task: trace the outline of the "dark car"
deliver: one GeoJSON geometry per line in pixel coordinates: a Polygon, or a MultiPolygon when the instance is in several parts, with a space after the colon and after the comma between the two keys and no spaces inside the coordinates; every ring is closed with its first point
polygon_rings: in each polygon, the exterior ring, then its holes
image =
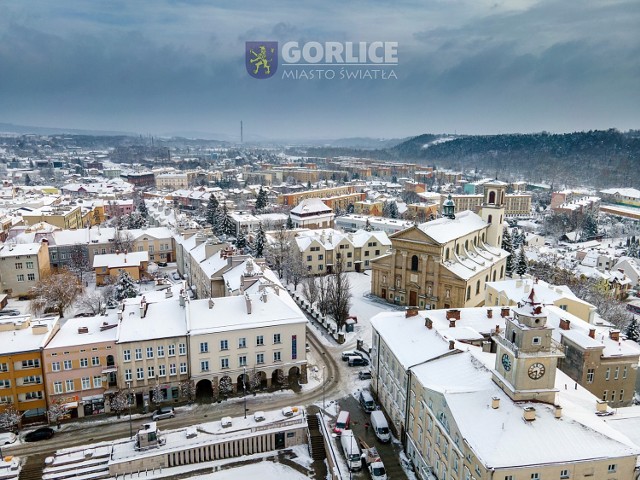
{"type": "Polygon", "coordinates": [[[371,373],[370,371],[360,371],[358,375],[360,380],[365,380],[370,379],[372,378],[371,373]]]}
{"type": "Polygon", "coordinates": [[[43,440],[52,438],[54,435],[54,430],[48,427],[43,427],[26,434],[24,438],[25,442],[31,442],[43,440]]]}
{"type": "Polygon", "coordinates": [[[347,361],[347,363],[349,367],[360,366],[368,366],[370,362],[366,359],[359,356],[350,356],[347,361]]]}
{"type": "Polygon", "coordinates": [[[168,265],[168,263],[166,262],[157,262],[157,265],[160,267],[167,267],[168,265]]]}

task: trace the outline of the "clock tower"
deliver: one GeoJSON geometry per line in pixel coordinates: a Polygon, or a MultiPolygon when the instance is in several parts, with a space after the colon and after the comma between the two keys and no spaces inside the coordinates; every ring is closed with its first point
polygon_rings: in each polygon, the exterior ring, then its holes
{"type": "Polygon", "coordinates": [[[506,328],[503,334],[496,334],[494,338],[497,348],[493,380],[515,401],[537,401],[554,404],[556,395],[555,380],[558,359],[564,357],[563,347],[552,339],[552,328],[547,325],[546,311],[537,298],[533,287],[530,294],[519,303],[518,307],[512,309],[513,315],[506,319],[506,328]]]}

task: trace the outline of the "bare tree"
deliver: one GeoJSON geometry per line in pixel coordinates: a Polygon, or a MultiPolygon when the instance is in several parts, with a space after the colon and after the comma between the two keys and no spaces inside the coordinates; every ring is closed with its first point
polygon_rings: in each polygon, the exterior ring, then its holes
{"type": "Polygon", "coordinates": [[[77,277],[66,270],[64,270],[59,273],[51,274],[40,279],[40,281],[33,287],[31,291],[35,298],[31,301],[30,308],[32,313],[38,314],[47,309],[54,309],[62,318],[64,315],[64,311],[75,302],[82,290],[82,288],[78,281],[77,277]]]}
{"type": "Polygon", "coordinates": [[[129,231],[125,230],[121,230],[120,228],[116,228],[114,238],[114,246],[117,251],[124,252],[126,251],[129,252],[133,251],[134,245],[134,240],[133,236],[129,231]]]}
{"type": "Polygon", "coordinates": [[[82,244],[78,243],[71,246],[70,253],[70,261],[68,265],[68,270],[79,278],[79,279],[82,284],[84,275],[92,271],[92,267],[89,261],[89,257],[87,247],[82,244]]]}
{"type": "Polygon", "coordinates": [[[328,276],[327,298],[328,302],[328,311],[335,321],[339,331],[342,328],[349,315],[350,304],[352,295],[350,282],[348,276],[344,270],[344,261],[338,258],[334,266],[334,274],[328,276]]]}
{"type": "Polygon", "coordinates": [[[315,277],[311,276],[307,276],[309,277],[304,278],[302,282],[302,293],[305,298],[311,306],[315,303],[318,298],[318,286],[315,277]]]}
{"type": "Polygon", "coordinates": [[[188,401],[194,401],[196,394],[196,386],[194,381],[190,380],[186,380],[181,382],[179,386],[180,390],[180,395],[183,397],[188,399],[188,401]]]}
{"type": "Polygon", "coordinates": [[[284,272],[288,283],[293,283],[295,290],[305,276],[308,272],[307,266],[303,259],[303,255],[294,243],[289,250],[284,260],[284,272]]]}
{"type": "Polygon", "coordinates": [[[284,226],[280,226],[272,236],[272,239],[267,248],[266,255],[266,259],[271,268],[277,272],[279,278],[282,278],[285,268],[286,259],[289,253],[290,245],[290,239],[284,226]]]}
{"type": "Polygon", "coordinates": [[[9,404],[0,414],[0,428],[2,428],[11,431],[17,431],[21,424],[22,418],[22,414],[18,412],[13,404],[9,404]]]}
{"type": "Polygon", "coordinates": [[[121,415],[129,406],[129,396],[127,392],[119,390],[111,397],[110,403],[110,407],[112,411],[116,413],[116,414],[119,419],[121,415]]]}
{"type": "Polygon", "coordinates": [[[227,376],[225,376],[220,379],[218,386],[219,389],[219,393],[223,395],[227,395],[231,393],[233,390],[233,384],[231,378],[227,376]]]}
{"type": "Polygon", "coordinates": [[[317,280],[317,307],[321,314],[321,315],[326,316],[329,311],[328,305],[329,301],[328,294],[328,277],[318,277],[317,280]]]}
{"type": "Polygon", "coordinates": [[[99,290],[86,291],[78,300],[76,305],[82,310],[83,310],[94,315],[98,315],[102,313],[108,305],[110,300],[114,295],[114,285],[108,285],[99,290]]]}
{"type": "Polygon", "coordinates": [[[50,423],[55,423],[60,429],[60,420],[66,416],[68,412],[66,405],[59,399],[52,402],[47,411],[47,415],[50,423]]]}

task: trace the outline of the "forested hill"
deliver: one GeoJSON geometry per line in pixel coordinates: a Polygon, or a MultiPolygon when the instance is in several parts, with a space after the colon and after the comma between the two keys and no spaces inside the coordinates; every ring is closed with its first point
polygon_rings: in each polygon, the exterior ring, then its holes
{"type": "Polygon", "coordinates": [[[349,155],[376,158],[381,160],[415,162],[468,172],[476,169],[484,175],[497,175],[502,179],[525,179],[532,182],[544,182],[570,186],[588,185],[597,188],[604,188],[612,186],[640,188],[640,131],[620,132],[614,129],[605,131],[593,131],[562,134],[510,134],[483,136],[420,135],[389,149],[365,152],[348,151],[314,153],[318,155],[349,155]]]}

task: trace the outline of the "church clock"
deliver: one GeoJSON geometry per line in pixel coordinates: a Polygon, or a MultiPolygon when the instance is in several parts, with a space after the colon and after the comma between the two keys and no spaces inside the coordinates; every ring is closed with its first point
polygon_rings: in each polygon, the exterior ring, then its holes
{"type": "Polygon", "coordinates": [[[506,353],[502,355],[502,360],[501,358],[502,365],[505,371],[510,371],[512,366],[512,364],[510,356],[506,353]]]}
{"type": "Polygon", "coordinates": [[[534,380],[538,380],[538,379],[542,378],[545,372],[545,368],[543,364],[541,363],[534,363],[529,367],[528,372],[529,377],[534,380]]]}

